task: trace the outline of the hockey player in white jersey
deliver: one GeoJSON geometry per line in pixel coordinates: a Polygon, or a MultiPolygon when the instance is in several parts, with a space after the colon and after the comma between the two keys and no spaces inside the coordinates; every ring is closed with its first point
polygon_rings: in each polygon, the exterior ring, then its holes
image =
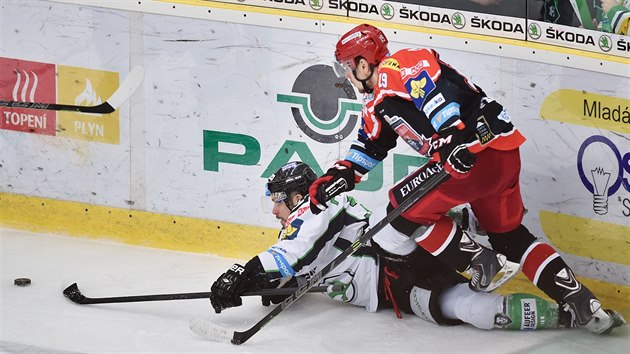
{"type": "MultiPolygon", "coordinates": [[[[468,323],[482,329],[532,329],[555,328],[564,326],[556,304],[530,294],[513,294],[505,296],[471,291],[467,279],[417,245],[413,240],[403,235],[388,235],[397,232],[391,227],[386,227],[366,246],[360,248],[323,278],[321,285],[329,286],[328,296],[333,299],[364,307],[371,313],[384,308],[392,308],[400,319],[402,311],[439,324],[450,325],[468,323]],[[395,248],[403,257],[385,252],[376,241],[387,242],[387,249],[395,248]]],[[[371,213],[348,194],[342,194],[332,199],[327,209],[316,215],[311,212],[308,199],[308,187],[317,177],[309,166],[301,162],[289,162],[267,180],[267,194],[274,203],[273,214],[282,224],[277,243],[248,261],[245,266],[235,264],[218,278],[211,287],[211,303],[216,313],[242,304],[241,293],[274,287],[293,286],[330,262],[353,243],[366,230],[371,213]]],[[[285,297],[263,297],[263,304],[278,303],[285,297]]]]}

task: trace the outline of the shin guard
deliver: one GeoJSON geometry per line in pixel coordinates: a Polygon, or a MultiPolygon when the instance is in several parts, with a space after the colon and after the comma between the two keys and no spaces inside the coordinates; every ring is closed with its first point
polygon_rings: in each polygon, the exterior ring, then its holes
{"type": "Polygon", "coordinates": [[[557,328],[558,324],[559,308],[557,304],[552,303],[534,295],[522,293],[516,293],[504,297],[502,304],[501,312],[497,313],[495,317],[495,327],[498,328],[512,330],[527,330],[557,328]]]}

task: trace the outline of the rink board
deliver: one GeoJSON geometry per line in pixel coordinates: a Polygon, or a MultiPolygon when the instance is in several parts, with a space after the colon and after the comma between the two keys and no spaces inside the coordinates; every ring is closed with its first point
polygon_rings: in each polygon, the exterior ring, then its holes
{"type": "MultiPolygon", "coordinates": [[[[0,169],[1,225],[23,229],[110,239],[132,244],[213,254],[245,259],[274,241],[278,223],[263,206],[265,179],[287,160],[302,159],[320,173],[346,152],[359,123],[360,96],[344,82],[336,82],[329,65],[338,36],[364,18],[340,18],[332,14],[296,14],[292,11],[208,2],[177,5],[151,1],[136,2],[102,1],[120,8],[99,8],[41,1],[4,0],[1,59],[17,65],[3,73],[3,100],[32,91],[37,99],[47,99],[54,90],[58,103],[71,103],[88,93],[91,100],[105,99],[135,64],[144,66],[146,73],[142,87],[112,117],[74,114],[55,118],[56,125],[41,129],[44,122],[53,124],[52,114],[2,109],[0,134],[4,157],[0,169]],[[25,86],[25,76],[41,78],[39,87],[25,86]],[[76,72],[82,73],[79,80],[65,80],[76,72]],[[28,22],[19,15],[28,11],[28,22]]],[[[382,27],[392,40],[391,49],[421,45],[432,46],[448,61],[507,107],[516,125],[529,140],[522,146],[522,190],[528,212],[524,222],[533,234],[551,242],[581,277],[617,285],[595,287],[607,295],[628,299],[630,247],[629,135],[630,119],[630,84],[628,58],[505,38],[369,20],[382,27]]],[[[366,178],[352,195],[373,210],[387,203],[387,189],[420,164],[415,153],[402,143],[366,178]]]]}

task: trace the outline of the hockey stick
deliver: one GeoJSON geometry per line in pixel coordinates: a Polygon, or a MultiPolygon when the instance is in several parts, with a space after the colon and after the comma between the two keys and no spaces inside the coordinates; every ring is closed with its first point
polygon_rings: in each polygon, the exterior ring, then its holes
{"type": "Polygon", "coordinates": [[[107,101],[95,106],[84,106],[49,103],[25,102],[0,100],[0,107],[21,108],[58,111],[69,111],[87,113],[104,114],[108,114],[113,112],[133,94],[140,85],[143,80],[144,74],[144,70],[142,66],[135,66],[129,73],[123,82],[107,101]]]}
{"type": "Polygon", "coordinates": [[[587,4],[585,0],[569,0],[581,24],[584,28],[592,30],[595,29],[590,11],[587,4]]]}
{"type": "MultiPolygon", "coordinates": [[[[118,303],[131,302],[163,301],[176,300],[198,299],[203,298],[208,299],[212,293],[208,292],[181,293],[169,294],[142,295],[134,296],[110,297],[94,298],[86,297],[81,292],[76,283],[73,283],[62,292],[72,302],[83,305],[88,304],[118,303]]],[[[262,296],[291,295],[296,291],[296,288],[276,288],[242,293],[242,296],[262,296]]],[[[328,290],[326,286],[312,287],[309,292],[324,292],[328,290]]]]}
{"type": "Polygon", "coordinates": [[[332,261],[310,277],[307,283],[297,289],[286,299],[250,328],[244,331],[230,331],[206,320],[193,318],[190,323],[190,328],[196,333],[201,336],[214,341],[228,341],[237,345],[245,342],[259,331],[282,311],[291,305],[317,284],[321,282],[322,278],[362,246],[366,244],[372,237],[390,223],[402,213],[449,177],[448,173],[438,163],[427,167],[425,174],[418,177],[418,183],[411,187],[410,192],[401,203],[376,224],[368,230],[348,248],[341,253],[332,261]]]}

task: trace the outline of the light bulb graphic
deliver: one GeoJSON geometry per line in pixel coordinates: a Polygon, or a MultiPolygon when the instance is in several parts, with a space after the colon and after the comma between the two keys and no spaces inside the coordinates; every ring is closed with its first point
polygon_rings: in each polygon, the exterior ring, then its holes
{"type": "Polygon", "coordinates": [[[608,210],[608,188],[611,174],[600,167],[598,167],[591,170],[591,172],[594,190],[593,193],[593,209],[597,214],[602,215],[606,214],[608,210]]]}
{"type": "Polygon", "coordinates": [[[578,152],[577,164],[579,177],[584,185],[593,195],[593,211],[599,215],[604,215],[608,213],[608,207],[609,195],[613,194],[621,187],[622,177],[622,169],[620,165],[622,158],[619,150],[611,140],[604,136],[596,135],[588,138],[584,141],[578,152]]]}

